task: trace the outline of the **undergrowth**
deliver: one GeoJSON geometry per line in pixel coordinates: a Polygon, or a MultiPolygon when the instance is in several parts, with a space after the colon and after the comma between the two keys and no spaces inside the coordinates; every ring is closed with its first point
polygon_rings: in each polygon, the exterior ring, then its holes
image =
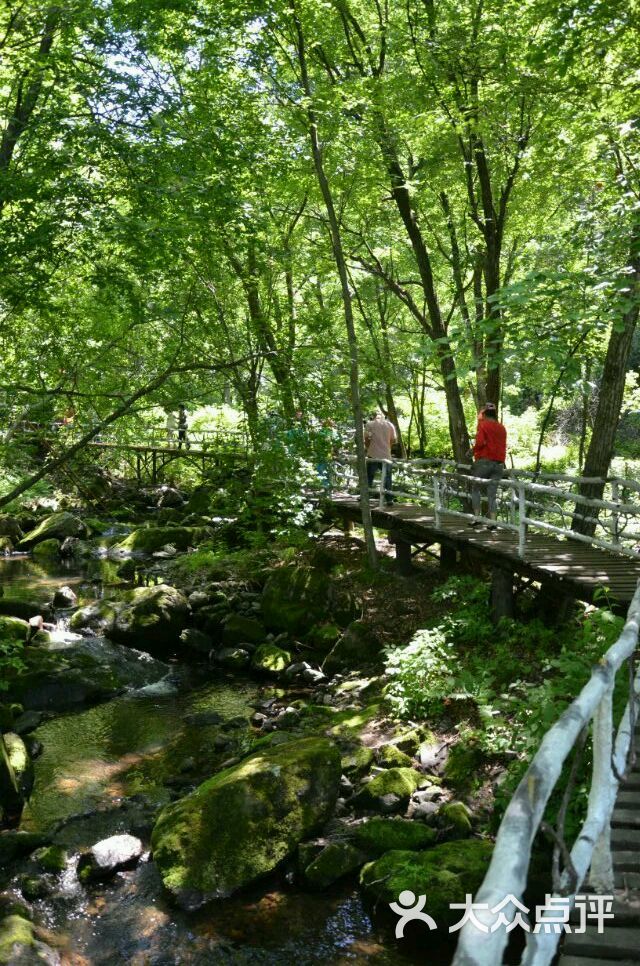
{"type": "MultiPolygon", "coordinates": [[[[387,649],[386,670],[390,682],[385,691],[398,717],[434,721],[448,713],[452,707],[472,709],[457,725],[462,740],[481,752],[486,762],[502,762],[507,769],[496,795],[496,812],[499,816],[547,731],[588,680],[594,664],[619,635],[623,621],[605,609],[590,609],[561,628],[549,628],[536,618],[526,623],[504,619],[496,626],[491,621],[486,584],[473,578],[455,576],[432,592],[431,599],[446,609],[430,626],[417,632],[408,645],[387,649]]],[[[568,824],[572,825],[584,811],[591,752],[587,747],[568,824]]],[[[628,692],[624,674],[620,674],[616,694],[616,714],[621,715],[628,692]]]]}

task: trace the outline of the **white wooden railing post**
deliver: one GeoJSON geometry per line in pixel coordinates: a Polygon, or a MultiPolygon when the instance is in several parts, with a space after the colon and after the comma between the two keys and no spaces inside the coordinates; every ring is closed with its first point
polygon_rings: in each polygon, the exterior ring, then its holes
{"type": "Polygon", "coordinates": [[[525,484],[519,481],[518,486],[518,555],[522,560],[525,556],[526,536],[526,495],[525,484]]]}
{"type": "Polygon", "coordinates": [[[440,528],[441,524],[441,507],[440,484],[440,480],[437,474],[433,478],[434,502],[434,509],[435,523],[437,528],[440,528]]]}
{"type": "Polygon", "coordinates": [[[596,710],[593,719],[593,762],[592,779],[589,803],[602,813],[605,821],[602,831],[595,844],[592,855],[589,879],[591,888],[598,893],[612,893],[614,886],[614,878],[610,837],[610,818],[612,799],[617,787],[612,771],[613,739],[613,692],[614,682],[612,681],[596,710]]]}

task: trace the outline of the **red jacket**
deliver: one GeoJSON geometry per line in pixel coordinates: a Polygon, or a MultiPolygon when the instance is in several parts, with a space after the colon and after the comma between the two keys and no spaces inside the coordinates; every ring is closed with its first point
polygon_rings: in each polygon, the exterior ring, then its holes
{"type": "Polygon", "coordinates": [[[500,462],[504,462],[506,458],[506,443],[507,435],[504,425],[495,420],[485,418],[478,425],[474,450],[474,459],[485,459],[500,462]]]}

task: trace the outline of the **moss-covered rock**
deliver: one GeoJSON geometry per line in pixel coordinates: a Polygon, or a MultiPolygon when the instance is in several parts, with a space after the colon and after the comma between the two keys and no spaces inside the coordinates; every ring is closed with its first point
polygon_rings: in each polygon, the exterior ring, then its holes
{"type": "Polygon", "coordinates": [[[327,656],[323,664],[323,670],[328,673],[333,673],[344,668],[360,667],[378,661],[382,644],[372,628],[361,621],[357,620],[350,623],[327,656]]]}
{"type": "Polygon", "coordinates": [[[32,552],[34,557],[38,558],[55,559],[60,556],[61,542],[53,537],[39,542],[33,548],[32,552]]]}
{"type": "Polygon", "coordinates": [[[12,914],[0,920],[0,965],[7,966],[13,962],[17,962],[20,955],[33,947],[35,941],[34,926],[29,920],[21,915],[12,914]]]}
{"type": "Polygon", "coordinates": [[[452,903],[464,903],[466,894],[475,894],[486,874],[493,848],[490,842],[478,840],[444,842],[424,852],[400,850],[388,852],[375,861],[364,866],[360,878],[361,885],[370,897],[382,903],[396,902],[401,892],[407,890],[419,895],[427,895],[425,910],[436,922],[438,927],[447,928],[460,920],[459,910],[450,908],[452,903]]]}
{"type": "Polygon", "coordinates": [[[262,612],[265,623],[271,630],[288,632],[295,635],[306,633],[316,624],[328,621],[344,626],[357,615],[357,602],[326,574],[312,568],[301,566],[286,566],[272,571],[264,587],[262,597],[262,612]]]}
{"type": "Polygon", "coordinates": [[[41,615],[46,620],[52,615],[52,611],[51,607],[47,601],[42,599],[14,596],[11,594],[0,599],[0,615],[15,617],[27,621],[34,616],[41,615]]]}
{"type": "Polygon", "coordinates": [[[23,538],[23,532],[18,520],[10,515],[2,513],[4,514],[0,514],[0,536],[9,538],[14,545],[18,543],[23,538]]]}
{"type": "Polygon", "coordinates": [[[5,555],[10,555],[14,550],[14,544],[10,537],[6,536],[0,536],[0,554],[5,555]]]}
{"type": "Polygon", "coordinates": [[[231,647],[245,643],[258,644],[263,641],[266,635],[265,629],[261,622],[253,618],[245,616],[241,614],[231,613],[224,621],[222,633],[224,645],[231,647]]]}
{"type": "Polygon", "coordinates": [[[356,871],[366,862],[366,856],[362,851],[349,842],[343,841],[335,841],[327,844],[304,870],[304,877],[307,885],[314,889],[325,889],[345,876],[356,871]]]}
{"type": "Polygon", "coordinates": [[[98,634],[103,634],[113,627],[117,613],[122,605],[118,602],[102,599],[80,608],[71,616],[69,624],[71,631],[89,629],[98,634]]]}
{"type": "Polygon", "coordinates": [[[126,593],[123,605],[117,608],[113,624],[105,628],[104,635],[120,643],[129,646],[136,646],[151,652],[177,642],[181,632],[186,626],[190,612],[186,597],[178,590],[165,584],[159,584],[154,586],[137,588],[126,593]]]}
{"type": "Polygon", "coordinates": [[[5,868],[11,862],[19,858],[30,855],[38,848],[47,843],[47,838],[41,834],[31,833],[24,831],[10,830],[0,831],[0,868],[5,868]]]}
{"type": "Polygon", "coordinates": [[[123,540],[118,543],[112,548],[111,552],[122,555],[135,553],[150,554],[158,551],[167,545],[172,545],[179,551],[185,551],[190,547],[196,546],[211,535],[211,531],[206,528],[198,527],[194,528],[173,526],[166,527],[151,527],[134,530],[123,540]]]}
{"type": "Polygon", "coordinates": [[[27,799],[32,791],[34,780],[34,773],[33,764],[23,739],[16,733],[8,732],[3,735],[4,743],[18,788],[23,799],[27,799]]]}
{"type": "Polygon", "coordinates": [[[437,834],[435,830],[419,822],[401,818],[386,818],[377,816],[354,827],[353,838],[355,844],[370,855],[379,856],[391,850],[415,851],[427,848],[435,843],[437,834]]]}
{"type": "Polygon", "coordinates": [[[342,770],[344,774],[351,779],[359,779],[368,772],[374,760],[374,753],[372,749],[363,745],[359,745],[345,753],[342,758],[342,770]]]}
{"type": "Polygon", "coordinates": [[[18,642],[26,640],[28,629],[29,628],[28,621],[20,618],[7,616],[0,616],[0,640],[18,642]]]}
{"type": "Polygon", "coordinates": [[[248,651],[240,647],[226,647],[219,650],[215,656],[215,660],[223,666],[231,670],[241,670],[249,666],[250,659],[250,655],[248,651]]]}
{"type": "Polygon", "coordinates": [[[413,793],[419,786],[422,780],[421,774],[411,768],[398,768],[394,767],[385,770],[364,785],[356,796],[356,802],[359,807],[384,812],[396,812],[405,810],[413,793]]]}
{"type": "Polygon", "coordinates": [[[396,745],[390,744],[386,744],[377,749],[376,756],[376,761],[379,766],[384,768],[397,767],[412,767],[412,761],[411,757],[399,749],[396,745]]]}
{"type": "Polygon", "coordinates": [[[266,749],[219,773],[184,798],[166,807],[159,816],[152,835],[153,855],[167,889],[186,907],[196,907],[209,898],[227,896],[273,869],[293,852],[300,841],[315,833],[331,814],[337,798],[340,778],[340,758],[337,748],[324,738],[306,738],[266,749]]]}
{"type": "Polygon", "coordinates": [[[89,534],[85,525],[77,516],[62,510],[48,516],[37,526],[23,537],[17,548],[21,550],[28,550],[45,541],[52,540],[62,541],[68,537],[86,538],[89,534]]]}
{"type": "Polygon", "coordinates": [[[467,806],[462,802],[450,802],[442,805],[437,813],[438,821],[447,831],[450,838],[466,838],[472,833],[471,813],[467,806]]]}
{"type": "Polygon", "coordinates": [[[252,668],[258,672],[273,675],[279,675],[291,662],[291,653],[270,642],[265,642],[256,649],[252,656],[251,663],[252,668]]]}
{"type": "Polygon", "coordinates": [[[62,847],[58,845],[50,845],[39,849],[33,854],[33,858],[45,872],[56,873],[60,873],[66,868],[68,857],[66,850],[62,847]]]}
{"type": "Polygon", "coordinates": [[[315,624],[308,633],[306,639],[307,643],[315,650],[322,654],[326,655],[334,646],[341,635],[342,631],[340,627],[334,623],[315,624]]]}
{"type": "Polygon", "coordinates": [[[486,755],[481,746],[481,736],[475,732],[469,732],[462,735],[460,741],[450,747],[443,774],[447,783],[462,794],[469,791],[478,783],[480,770],[486,763],[486,755]]]}

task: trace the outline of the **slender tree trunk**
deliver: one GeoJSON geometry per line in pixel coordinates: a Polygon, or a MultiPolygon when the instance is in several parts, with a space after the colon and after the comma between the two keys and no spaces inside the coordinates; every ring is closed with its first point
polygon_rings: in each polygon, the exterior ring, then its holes
{"type": "Polygon", "coordinates": [[[327,213],[334,257],[340,282],[349,349],[351,402],[354,419],[358,474],[363,526],[369,561],[372,567],[377,568],[378,559],[372,522],[367,479],[362,407],[360,397],[358,347],[351,294],[349,286],[348,273],[342,242],[341,232],[328,179],[325,172],[322,151],[319,140],[316,114],[312,104],[312,95],[307,63],[306,46],[302,25],[298,15],[295,0],[293,0],[292,7],[298,59],[304,91],[308,103],[307,112],[308,128],[316,175],[327,213]]]}
{"type": "MultiPolygon", "coordinates": [[[[640,308],[640,223],[634,229],[631,245],[630,265],[632,270],[628,283],[632,304],[622,317],[620,326],[614,326],[611,332],[606,354],[593,430],[585,462],[583,475],[588,478],[598,477],[604,479],[609,472],[622,405],[629,357],[640,308]]],[[[594,535],[596,522],[586,507],[578,507],[572,523],[572,530],[588,535],[594,535]],[[577,518],[578,513],[588,518],[583,520],[577,518]]],[[[601,499],[604,491],[604,482],[582,484],[579,489],[580,495],[593,499],[601,499]]]]}

